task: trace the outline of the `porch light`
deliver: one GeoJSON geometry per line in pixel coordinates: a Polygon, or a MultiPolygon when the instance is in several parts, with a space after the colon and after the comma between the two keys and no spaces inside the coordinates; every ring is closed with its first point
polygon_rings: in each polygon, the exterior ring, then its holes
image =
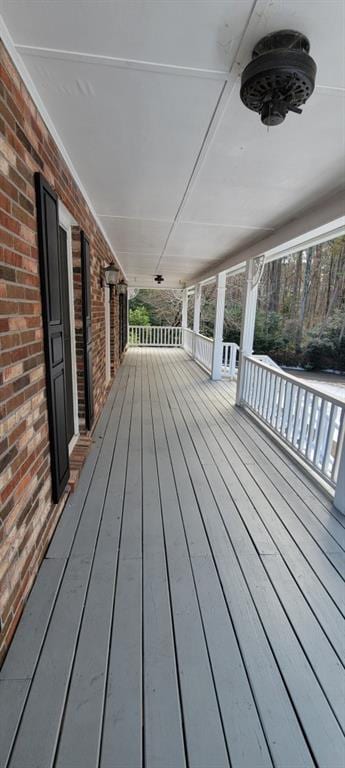
{"type": "Polygon", "coordinates": [[[104,269],[104,281],[106,285],[117,285],[119,278],[120,271],[114,264],[110,265],[104,269]]]}

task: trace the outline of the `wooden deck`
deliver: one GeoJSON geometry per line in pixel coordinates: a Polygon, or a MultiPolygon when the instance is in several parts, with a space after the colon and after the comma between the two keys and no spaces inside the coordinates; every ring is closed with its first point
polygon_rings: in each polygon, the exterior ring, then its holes
{"type": "Polygon", "coordinates": [[[234,385],[224,382],[214,383],[182,350],[132,349],[128,352],[94,436],[94,445],[75,493],[69,500],[36,581],[0,677],[0,768],[209,768],[316,768],[345,768],[344,581],[345,519],[331,510],[330,503],[314,484],[244,412],[234,407],[234,385]]]}

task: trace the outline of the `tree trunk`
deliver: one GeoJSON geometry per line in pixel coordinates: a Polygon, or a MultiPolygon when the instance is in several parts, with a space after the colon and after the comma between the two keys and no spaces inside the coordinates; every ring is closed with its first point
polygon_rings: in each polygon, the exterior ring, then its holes
{"type": "Polygon", "coordinates": [[[305,267],[304,276],[302,298],[300,307],[299,324],[298,331],[296,335],[296,351],[299,352],[301,351],[301,347],[303,335],[303,331],[307,301],[310,288],[312,258],[313,248],[308,248],[306,252],[306,263],[305,267]]]}

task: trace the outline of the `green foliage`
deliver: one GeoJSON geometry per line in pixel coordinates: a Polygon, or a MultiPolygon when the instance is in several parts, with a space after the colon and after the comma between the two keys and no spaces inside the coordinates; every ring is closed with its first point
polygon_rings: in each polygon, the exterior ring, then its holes
{"type": "Polygon", "coordinates": [[[129,309],[129,325],[145,326],[150,325],[150,316],[148,311],[146,307],[142,305],[139,305],[134,308],[129,309]]]}
{"type": "Polygon", "coordinates": [[[224,341],[229,342],[233,342],[239,344],[240,340],[241,323],[242,313],[242,305],[239,303],[231,303],[229,307],[226,307],[225,311],[224,322],[224,341]]]}
{"type": "Polygon", "coordinates": [[[254,343],[255,352],[259,354],[269,354],[269,352],[280,347],[283,339],[282,316],[275,312],[264,312],[258,309],[256,317],[254,343]]]}
{"type": "Polygon", "coordinates": [[[303,366],[309,369],[322,369],[331,368],[336,370],[345,371],[345,310],[336,310],[333,315],[326,319],[324,323],[317,326],[308,334],[308,338],[304,349],[302,361],[303,366]]]}

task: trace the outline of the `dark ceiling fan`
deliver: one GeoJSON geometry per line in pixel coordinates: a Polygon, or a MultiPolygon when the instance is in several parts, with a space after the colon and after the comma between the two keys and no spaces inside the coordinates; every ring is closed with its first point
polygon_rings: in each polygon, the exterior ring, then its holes
{"type": "Polygon", "coordinates": [[[247,65],[242,74],[240,96],[243,103],[250,109],[259,113],[263,124],[267,126],[275,126],[283,122],[288,112],[301,113],[301,107],[313,93],[317,68],[315,62],[309,54],[310,46],[309,40],[304,34],[290,30],[282,30],[270,34],[262,38],[253,49],[251,62],[247,65]]]}

